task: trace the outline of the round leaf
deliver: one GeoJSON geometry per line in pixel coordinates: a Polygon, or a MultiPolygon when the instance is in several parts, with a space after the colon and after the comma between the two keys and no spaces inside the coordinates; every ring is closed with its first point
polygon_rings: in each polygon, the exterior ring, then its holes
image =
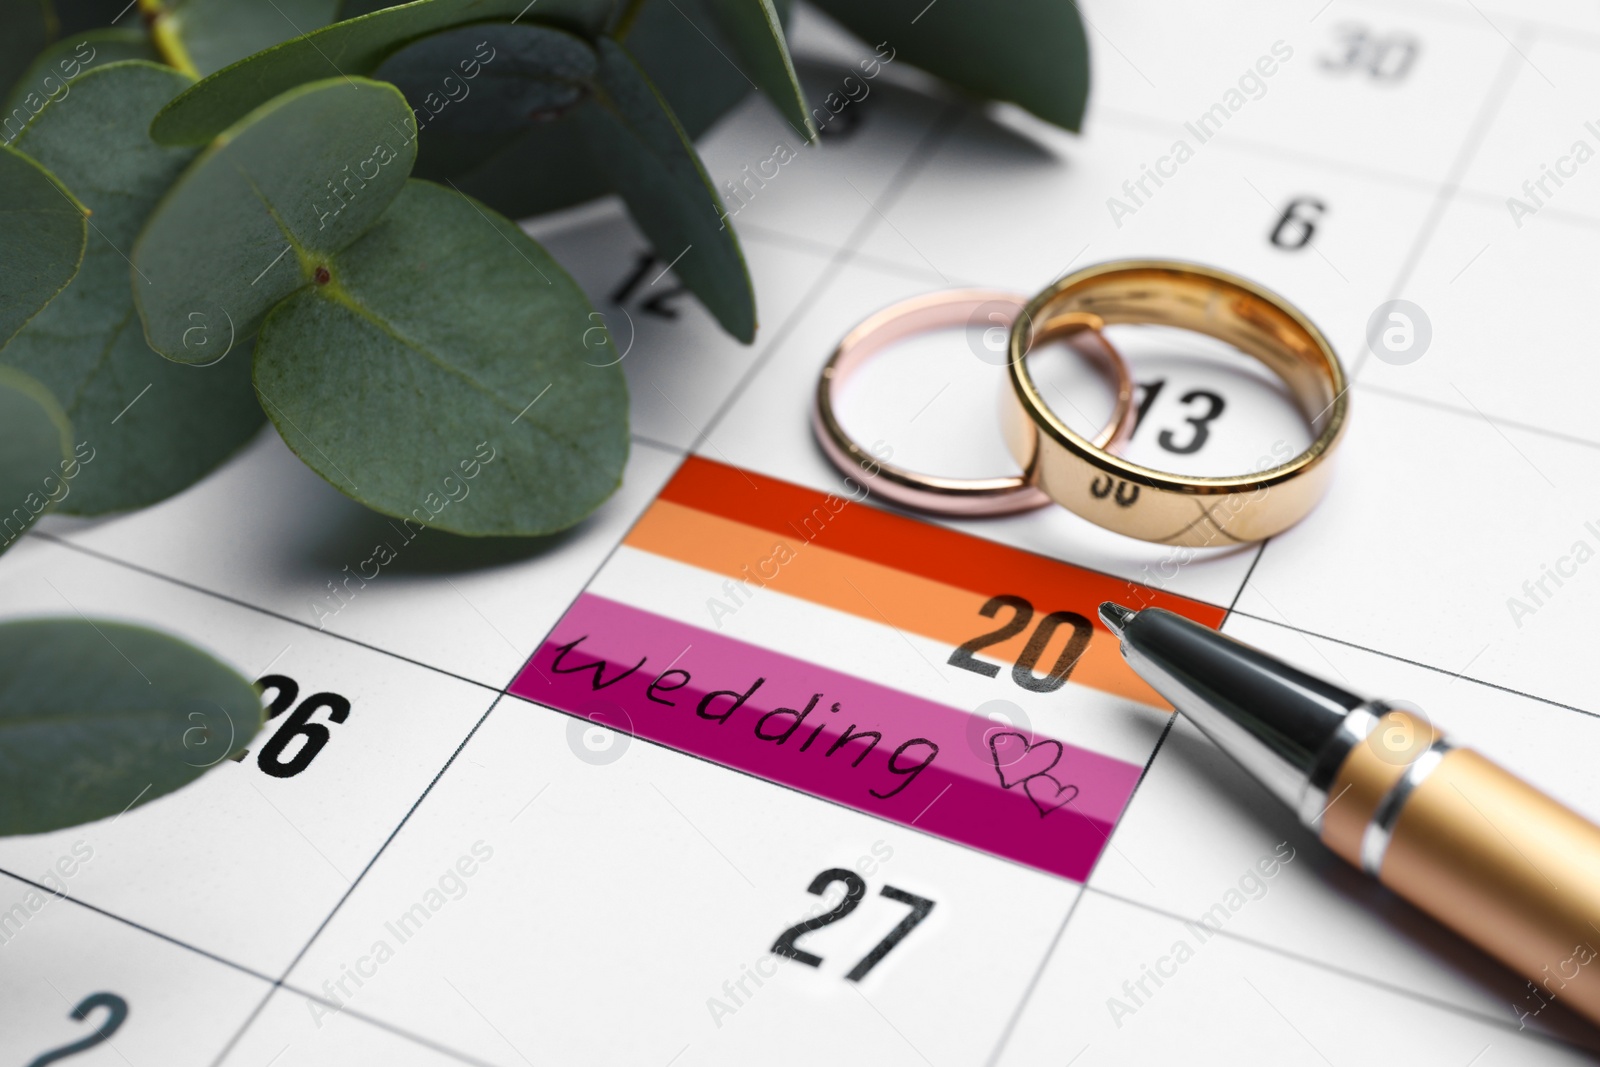
{"type": "Polygon", "coordinates": [[[771,0],[704,0],[706,9],[731,43],[734,54],[729,62],[737,62],[742,75],[746,73],[770,100],[799,135],[808,140],[815,139],[815,130],[790,56],[779,15],[771,0]]]}
{"type": "Polygon", "coordinates": [[[205,365],[215,358],[214,345],[196,343],[206,336],[192,332],[195,314],[230,325],[236,337],[252,335],[268,310],[286,295],[311,282],[330,256],[361,236],[376,221],[404,185],[415,157],[415,132],[405,100],[395,87],[365,79],[333,79],[297,87],[249,114],[196,159],[152,213],[131,255],[136,270],[148,283],[134,287],[149,346],[172,360],[205,365]]]}
{"type": "Polygon", "coordinates": [[[207,75],[230,64],[286,40],[328,25],[336,16],[339,0],[273,0],[264,4],[257,0],[149,0],[140,7],[146,8],[152,34],[174,66],[196,76],[207,75]]]}
{"type": "Polygon", "coordinates": [[[5,25],[5,32],[0,35],[0,94],[6,94],[28,68],[34,58],[48,43],[51,37],[51,14],[47,0],[0,0],[0,21],[5,25]]]}
{"type": "Polygon", "coordinates": [[[327,283],[300,290],[272,312],[261,329],[255,360],[256,385],[263,405],[293,451],[337,488],[377,511],[461,535],[533,535],[569,527],[591,512],[618,486],[628,447],[626,388],[620,367],[607,364],[604,330],[583,293],[546,252],[511,223],[451,189],[413,180],[369,234],[334,259],[327,283]]]}
{"type": "Polygon", "coordinates": [[[756,308],[750,279],[735,232],[724,221],[720,200],[689,140],[660,96],[622,47],[604,38],[599,43],[598,106],[582,111],[588,153],[626,203],[633,219],[650,240],[657,254],[733,336],[748,343],[756,331],[756,308]]]}
{"type": "Polygon", "coordinates": [[[10,367],[0,366],[0,552],[4,552],[38,517],[60,498],[64,483],[60,477],[71,457],[70,425],[65,414],[45,388],[34,379],[10,367]]]}
{"type": "Polygon", "coordinates": [[[88,231],[83,208],[53,175],[27,156],[0,145],[0,346],[4,343],[70,282],[83,259],[88,231]]]}
{"type": "MultiPolygon", "coordinates": [[[[491,138],[453,139],[430,133],[422,136],[416,176],[451,180],[462,190],[512,217],[523,217],[566,207],[613,191],[604,173],[590,161],[582,149],[583,135],[572,115],[532,127],[506,143],[491,138]]],[[[726,56],[731,47],[698,0],[646,3],[626,36],[627,48],[669,106],[690,139],[697,138],[748,95],[750,84],[726,56]]],[[[789,0],[775,4],[780,20],[788,19],[789,0]]]]}
{"type": "Polygon", "coordinates": [[[526,0],[418,0],[332,25],[250,56],[210,76],[173,101],[155,120],[150,133],[165,144],[198,144],[207,141],[260,105],[299,85],[336,76],[364,76],[372,73],[387,55],[408,42],[446,28],[495,19],[531,20],[586,34],[597,33],[611,9],[610,0],[540,0],[535,11],[526,0]]]}
{"type": "Polygon", "coordinates": [[[981,96],[1014,102],[1044,119],[1073,132],[1080,129],[1089,90],[1089,58],[1084,27],[1076,3],[1057,0],[1023,0],[998,6],[990,0],[941,0],[915,15],[916,4],[899,0],[816,0],[817,6],[870,44],[887,43],[899,58],[981,96]]]}
{"type": "Polygon", "coordinates": [[[107,817],[174,791],[250,743],[262,721],[260,698],[246,679],[205,653],[156,631],[116,622],[66,619],[0,623],[0,836],[39,833],[107,817]]]}
{"type": "Polygon", "coordinates": [[[233,341],[224,322],[202,316],[191,339],[208,338],[214,366],[188,368],[163,359],[144,342],[131,289],[149,284],[130,270],[127,256],[146,215],[193,155],[192,150],[167,148],[151,143],[146,132],[151,115],[189,80],[170,68],[142,62],[124,62],[89,71],[73,82],[69,99],[46,107],[24,131],[17,144],[69,186],[91,212],[88,249],[76,278],[0,351],[0,361],[34,375],[60,400],[80,436],[93,450],[59,510],[87,515],[145,505],[182,490],[218,464],[256,431],[263,417],[250,388],[248,362],[242,337],[231,356],[216,362],[233,341]]]}
{"type": "Polygon", "coordinates": [[[558,117],[588,95],[597,64],[593,50],[580,38],[556,29],[531,24],[488,23],[442,31],[402,48],[379,65],[373,77],[397,85],[411,105],[424,140],[435,133],[460,134],[503,134],[558,117]]]}
{"type": "MultiPolygon", "coordinates": [[[[708,11],[709,0],[655,0],[647,2],[623,41],[628,51],[664,99],[690,138],[697,139],[747,95],[752,84],[729,58],[734,46],[708,11]]],[[[775,0],[774,9],[781,25],[789,23],[792,0],[775,0]]]]}
{"type": "Polygon", "coordinates": [[[154,60],[158,58],[146,35],[136,29],[106,28],[76,33],[59,41],[40,53],[13,87],[2,108],[5,114],[5,134],[7,139],[19,132],[27,117],[38,113],[49,101],[63,97],[63,86],[70,94],[70,82],[89,69],[120,61],[134,59],[154,60]]]}

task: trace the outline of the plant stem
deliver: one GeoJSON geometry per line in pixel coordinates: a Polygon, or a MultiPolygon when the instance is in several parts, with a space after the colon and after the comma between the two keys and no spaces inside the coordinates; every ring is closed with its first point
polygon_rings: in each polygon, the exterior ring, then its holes
{"type": "Polygon", "coordinates": [[[625,40],[646,0],[629,0],[628,4],[611,33],[612,37],[619,41],[625,40]]]}
{"type": "Polygon", "coordinates": [[[139,0],[139,7],[148,24],[152,42],[161,58],[171,66],[194,78],[199,78],[199,73],[172,24],[171,15],[160,0],[139,0]]]}

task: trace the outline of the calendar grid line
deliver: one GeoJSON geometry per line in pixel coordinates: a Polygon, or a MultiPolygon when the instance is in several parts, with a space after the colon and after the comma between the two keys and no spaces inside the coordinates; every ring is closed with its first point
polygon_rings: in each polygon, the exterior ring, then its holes
{"type": "MultiPolygon", "coordinates": [[[[1243,935],[1219,926],[1211,935],[1247,945],[1385,992],[1401,996],[1459,1016],[1486,1023],[1503,1030],[1531,1035],[1548,1044],[1581,1052],[1586,1056],[1593,1055],[1593,1050],[1536,1029],[1519,1029],[1511,1022],[1500,1017],[1407,988],[1254,938],[1243,935]]],[[[1086,884],[1084,890],[1175,921],[1189,923],[1201,921],[1201,917],[1188,916],[1121,894],[1086,884]]]]}
{"type": "Polygon", "coordinates": [[[1600,32],[1577,25],[1526,15],[1512,10],[1489,7],[1475,3],[1469,5],[1474,11],[1464,11],[1455,5],[1437,0],[1351,0],[1356,3],[1381,11],[1391,6],[1410,9],[1422,17],[1463,25],[1487,25],[1504,30],[1504,26],[1493,20],[1497,17],[1520,31],[1559,37],[1564,42],[1578,43],[1583,47],[1600,51],[1600,32]]]}
{"type": "Polygon", "coordinates": [[[1235,612],[1238,603],[1249,583],[1267,547],[1272,542],[1270,537],[1263,540],[1249,566],[1239,586],[1227,607],[1225,616],[1219,626],[1219,631],[1224,627],[1235,612]]]}
{"type": "Polygon", "coordinates": [[[491,692],[498,691],[495,686],[369,643],[353,637],[317,627],[303,620],[240,599],[227,593],[216,591],[138,563],[113,556],[54,534],[31,529],[28,535],[58,546],[233,605],[374,652],[399,660],[491,692]]]}
{"type": "Polygon", "coordinates": [[[487,719],[504,695],[503,690],[482,714],[385,839],[342,894],[333,907],[276,979],[256,1007],[212,1062],[212,1067],[220,1065],[266,1006],[273,995],[309,950],[319,936],[366,877],[410,819],[487,719]]]}
{"type": "Polygon", "coordinates": [[[1524,432],[1591,449],[1600,449],[1600,440],[1586,438],[1548,427],[1487,413],[1482,413],[1459,407],[1448,402],[1416,395],[1371,382],[1357,382],[1355,388],[1380,394],[1396,400],[1413,403],[1480,422],[1486,419],[1497,427],[1508,427],[1524,432]]]}
{"type": "MultiPolygon", "coordinates": [[[[1091,868],[1057,930],[1049,946],[1040,960],[986,1064],[990,1067],[996,1065],[1054,954],[1094,874],[1105,854],[1103,850],[1091,868]]],[[[1133,788],[1106,837],[1108,848],[1131,807],[1140,787],[1148,775],[1174,726],[1177,717],[1176,713],[1169,716],[1149,755],[1133,788]]]]}
{"type": "Polygon", "coordinates": [[[851,254],[877,227],[887,209],[891,209],[910,183],[930,161],[937,148],[952,131],[966,109],[961,104],[950,104],[936,117],[900,166],[875,204],[868,202],[873,209],[857,223],[823,271],[808,289],[751,366],[708,418],[699,440],[706,440],[773,356],[782,342],[825,290],[835,282],[837,270],[848,262],[851,254]]]}
{"type": "MultiPolygon", "coordinates": [[[[218,1067],[259,1016],[273,994],[309,950],[435,786],[506,694],[520,670],[520,665],[491,704],[348,888],[330,912],[322,921],[255,1009],[213,1062],[211,1067],[218,1067]]],[[[728,410],[742,387],[756,375],[793,326],[809,308],[808,301],[831,283],[828,271],[841,263],[848,251],[866,237],[875,226],[877,219],[869,214],[857,225],[807,294],[787,316],[730,395],[707,422],[688,452],[692,452],[700,441],[707,440],[720,415],[728,410]]],[[[933,149],[953,125],[960,106],[952,105],[930,127],[891,180],[888,191],[881,199],[891,202],[896,191],[931,157],[933,149]]],[[[581,595],[622,544],[620,539],[607,553],[587,579],[577,595],[581,595]]],[[[536,644],[528,658],[537,652],[536,644]]]]}
{"type": "Polygon", "coordinates": [[[632,433],[631,437],[634,442],[645,445],[670,455],[682,457],[688,455],[690,450],[684,447],[660,441],[639,433],[632,433]]]}
{"type": "MultiPolygon", "coordinates": [[[[723,763],[700,753],[674,747],[668,743],[619,727],[605,727],[636,741],[671,754],[684,757],[741,777],[846,811],[857,812],[856,808],[827,796],[809,792],[797,786],[764,777],[752,771],[723,763]]],[[[957,840],[944,838],[935,832],[908,823],[891,825],[1013,867],[1049,878],[1056,877],[1020,861],[957,840]]],[[[582,714],[544,703],[532,698],[508,692],[506,697],[525,703],[535,708],[584,722],[590,722],[582,714]]]]}
{"type": "Polygon", "coordinates": [[[1064,935],[1067,926],[1084,897],[1087,886],[1079,886],[1079,891],[1069,905],[1051,940],[1043,953],[1017,1003],[1010,1013],[1006,1023],[991,1052],[984,1062],[986,1067],[996,1067],[1051,960],[1054,956],[1064,935]]]}
{"type": "Polygon", "coordinates": [[[465,1052],[411,1031],[353,1007],[334,1003],[299,988],[287,982],[282,982],[278,988],[337,1010],[339,1014],[347,1014],[369,1025],[424,1048],[432,1050],[473,1067],[505,1067],[501,1063],[477,1058],[465,1052]]]}
{"type": "Polygon", "coordinates": [[[272,982],[272,977],[260,971],[172,935],[120,915],[70,894],[52,889],[46,885],[4,867],[0,867],[0,875],[25,885],[46,895],[49,900],[69,903],[180,948],[185,949],[217,963],[266,983],[272,982]]]}
{"type": "MultiPolygon", "coordinates": [[[[830,258],[839,251],[824,243],[754,223],[742,222],[737,225],[742,238],[746,234],[759,243],[830,258]]],[[[923,281],[938,281],[938,275],[926,268],[859,251],[851,251],[843,263],[869,267],[883,274],[923,281]]],[[[956,279],[962,284],[972,284],[963,280],[956,279]]]]}
{"type": "MultiPolygon", "coordinates": [[[[1584,483],[1600,441],[1583,399],[1600,374],[1582,355],[1588,248],[1600,228],[1600,192],[1577,147],[1600,136],[1590,60],[1600,54],[1600,11],[1566,1],[1359,0],[1182,11],[1139,0],[1105,24],[1159,86],[1088,34],[1093,63],[1081,128],[941,88],[895,29],[878,49],[813,3],[784,28],[827,136],[800,145],[760,93],[727,111],[701,140],[701,175],[759,290],[760,335],[741,343],[665,261],[614,195],[514,223],[548,247],[636,354],[612,350],[627,396],[622,481],[589,519],[548,539],[471,546],[434,526],[513,484],[438,472],[451,509],[402,525],[327,492],[267,428],[162,506],[90,523],[45,515],[5,573],[12,615],[60,614],[53,583],[108,617],[162,627],[269,683],[273,717],[213,782],[109,826],[12,838],[0,862],[18,935],[9,941],[17,1059],[69,1058],[130,1020],[101,1056],[226,1067],[388,1060],[503,1067],[524,1062],[724,1063],[762,1055],[945,1064],[1249,1059],[1275,1047],[1342,1063],[1389,1050],[1545,1062],[1600,1054],[1567,1006],[1535,1020],[1553,998],[1413,913],[1317,849],[1317,831],[1266,814],[1208,738],[1139,683],[1092,607],[1105,599],[1168,604],[1364,697],[1409,686],[1465,735],[1592,818],[1600,787],[1572,761],[1600,714],[1569,619],[1580,616],[1600,522],[1584,483]],[[809,409],[822,362],[859,313],[946,287],[1032,290],[1082,244],[1057,277],[1125,255],[1210,264],[1274,289],[1336,342],[1356,416],[1329,498],[1287,535],[1193,552],[1122,537],[1054,504],[1026,519],[975,521],[900,506],[818,450],[809,409]],[[860,518],[885,524],[859,618],[806,586],[845,553],[860,518]],[[715,458],[732,467],[706,494],[722,524],[673,525],[695,465],[715,458]],[[1142,974],[1195,958],[1195,922],[1224,935],[1148,1007],[1142,974]],[[901,581],[921,531],[962,585],[901,581]],[[654,801],[652,782],[706,814],[711,851],[654,801]],[[1068,869],[1042,843],[1069,829],[1094,847],[1068,869]],[[1524,452],[1575,489],[1560,496],[1532,491],[1524,452]],[[1379,320],[1407,297],[1424,311],[1378,344],[1379,320]],[[1506,483],[1470,539],[1471,486],[1506,483]],[[1373,606],[1406,594],[1420,623],[1373,615],[1373,606]],[[1551,568],[1554,602],[1532,564],[1576,538],[1551,568]],[[1360,524],[1361,510],[1409,516],[1379,533],[1360,524]],[[1038,578],[1005,578],[996,545],[1038,578]],[[972,833],[932,827],[946,804],[972,833]],[[726,844],[749,889],[714,861],[726,844]],[[880,629],[913,618],[911,646],[880,629]]],[[[1291,453],[1305,421],[1266,368],[1144,328],[1127,335],[1143,453],[1176,470],[1244,470],[1266,441],[1291,453]]],[[[983,456],[984,403],[1011,393],[972,317],[933,338],[909,380],[885,363],[858,381],[895,453],[941,456],[925,470],[959,470],[983,456]],[[956,408],[917,408],[935,388],[956,408]]],[[[129,453],[86,424],[103,458],[56,510],[83,505],[129,453]]]]}
{"type": "MultiPolygon", "coordinates": [[[[1237,609],[1236,604],[1246,585],[1242,583],[1231,607],[1215,603],[1202,596],[1186,594],[1198,602],[1225,608],[1229,616],[1236,614],[1257,621],[1342,645],[1386,659],[1455,677],[1512,695],[1592,717],[1600,717],[1600,713],[1500,683],[1451,671],[1446,668],[1367,646],[1334,635],[1300,627],[1237,609]]],[[[100,552],[47,533],[31,530],[29,535],[100,560],[306,629],[317,630],[310,624],[138,564],[100,552]]],[[[322,634],[492,692],[500,692],[494,686],[341,634],[319,629],[322,634]]],[[[585,582],[584,590],[622,543],[621,539],[585,582]]],[[[1093,573],[1118,578],[1122,576],[1078,564],[1073,564],[1093,573]]],[[[1396,394],[1396,399],[1427,403],[1419,398],[1396,394]]],[[[1388,392],[1380,387],[1363,383],[1360,388],[1388,392]]],[[[1573,443],[1599,445],[1574,438],[1573,443]]],[[[1436,405],[1446,410],[1462,413],[1445,405],[1436,405]]],[[[1258,550],[1257,563],[1265,550],[1264,546],[1258,550]]],[[[1255,571],[1253,563],[1247,578],[1255,571]]],[[[1518,426],[1532,431],[1535,427],[1518,426]]]]}
{"type": "MultiPolygon", "coordinates": [[[[1033,975],[987,1063],[987,1067],[996,1067],[1000,1058],[1038,983],[1042,977],[1083,897],[1081,892],[1073,902],[1033,975]]],[[[1179,714],[1175,711],[1168,718],[1148,757],[1135,786],[1106,837],[1108,848],[1132,807],[1139,790],[1163,748],[1175,725],[1179,714]]],[[[1258,549],[1218,625],[1219,632],[1224,629],[1271,539],[1267,539],[1258,549]]],[[[1103,851],[1083,883],[1083,890],[1087,891],[1100,861],[1105,856],[1103,851]]]]}
{"type": "MultiPolygon", "coordinates": [[[[1208,148],[1213,144],[1225,154],[1237,153],[1264,157],[1276,161],[1288,160],[1301,165],[1343,173],[1356,178],[1426,191],[1437,191],[1445,184],[1444,179],[1430,179],[1355,163],[1338,156],[1322,154],[1263,141],[1227,130],[1206,143],[1208,148]]],[[[1124,129],[1172,136],[1175,127],[1181,129],[1182,122],[1096,104],[1092,115],[1103,118],[1124,129]]]]}
{"type": "MultiPolygon", "coordinates": [[[[1393,296],[1402,293],[1444,216],[1477,152],[1485,139],[1524,60],[1516,44],[1508,40],[1501,62],[1452,162],[1445,181],[1439,190],[1388,292],[1393,296]]],[[[1355,382],[1368,362],[1369,351],[1362,349],[1348,376],[1351,383],[1355,382]]]]}
{"type": "Polygon", "coordinates": [[[1270,619],[1240,610],[1232,613],[1252,620],[1274,626],[1409,665],[1516,696],[1593,718],[1600,718],[1600,712],[1593,711],[1509,686],[1474,677],[1434,665],[1363,645],[1346,639],[1295,626],[1283,621],[1270,619]]]}
{"type": "MultiPolygon", "coordinates": [[[[1594,214],[1578,209],[1549,203],[1539,208],[1539,214],[1554,220],[1588,228],[1600,228],[1600,214],[1594,214]]],[[[1471,186],[1463,185],[1457,192],[1457,199],[1481,205],[1504,209],[1507,198],[1502,194],[1471,186]]]]}

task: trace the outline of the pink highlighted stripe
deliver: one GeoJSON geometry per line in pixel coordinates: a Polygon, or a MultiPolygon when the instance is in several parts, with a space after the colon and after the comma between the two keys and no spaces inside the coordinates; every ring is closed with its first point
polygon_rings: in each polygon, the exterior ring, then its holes
{"type": "Polygon", "coordinates": [[[1133,764],[1038,735],[1013,733],[962,711],[587,593],[572,607],[510,688],[511,693],[830,800],[1078,882],[1085,880],[1137,782],[1141,769],[1133,764]]]}

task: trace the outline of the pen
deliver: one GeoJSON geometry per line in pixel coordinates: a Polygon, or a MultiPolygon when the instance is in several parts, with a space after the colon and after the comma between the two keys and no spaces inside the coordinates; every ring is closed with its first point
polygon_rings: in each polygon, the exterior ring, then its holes
{"type": "Polygon", "coordinates": [[[1104,603],[1098,611],[1131,667],[1284,804],[1334,852],[1527,978],[1543,1006],[1550,999],[1566,1002],[1592,1022],[1600,1021],[1600,828],[1470,749],[1452,746],[1414,707],[1357,696],[1172,612],[1104,603]]]}

